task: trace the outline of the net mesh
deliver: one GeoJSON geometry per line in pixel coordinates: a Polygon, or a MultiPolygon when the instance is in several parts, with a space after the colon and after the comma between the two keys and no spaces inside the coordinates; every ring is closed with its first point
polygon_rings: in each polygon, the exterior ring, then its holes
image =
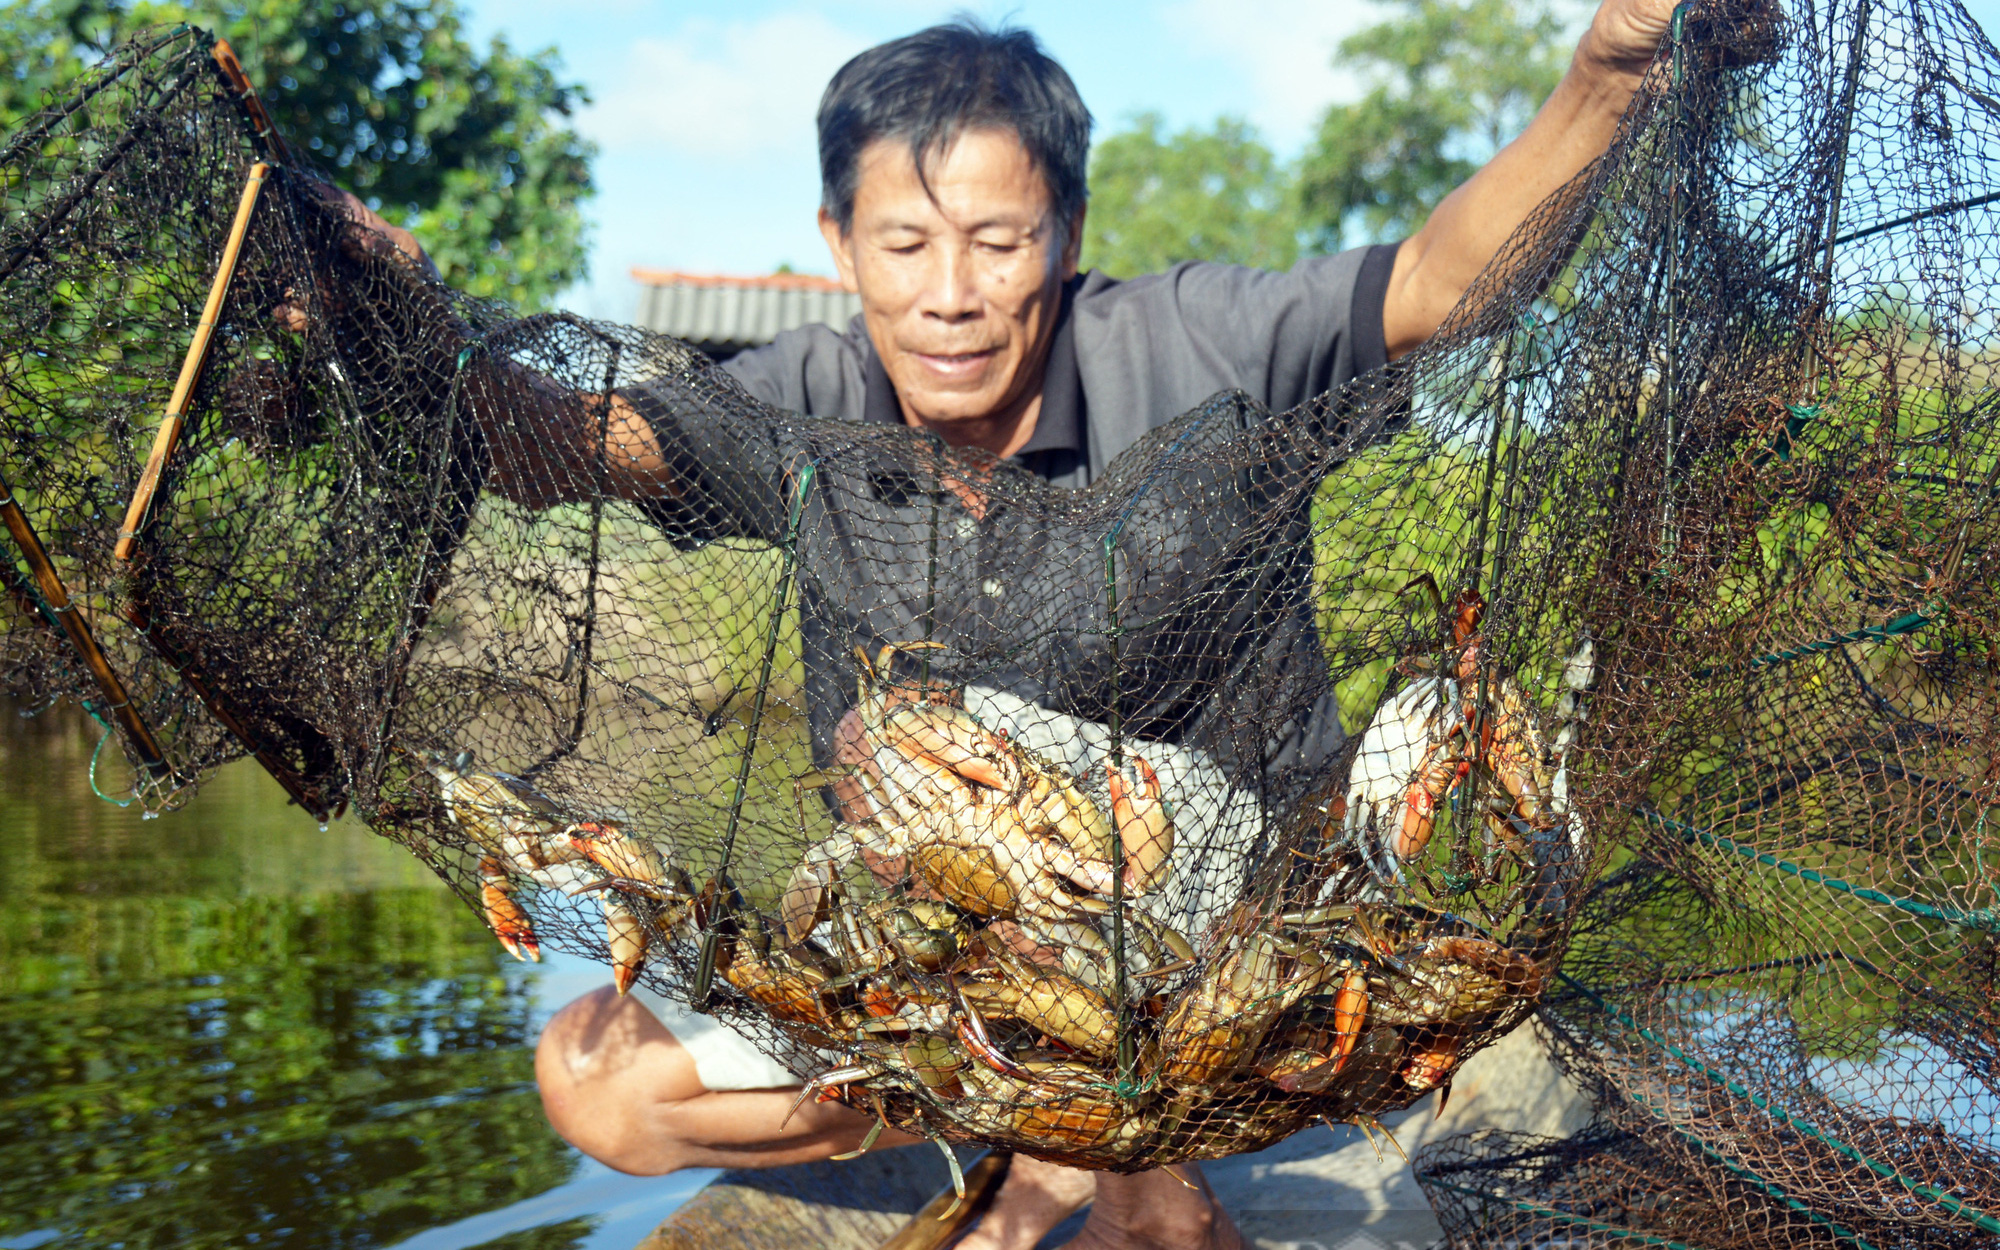
{"type": "Polygon", "coordinates": [[[1600,1107],[1592,1132],[1568,1144],[1487,1136],[1420,1158],[1420,1175],[1457,1241],[1958,1242],[1995,1232],[1991,1134],[1995,597],[1990,177],[1994,52],[1961,9],[1922,0],[1684,8],[1607,156],[1536,212],[1431,342],[1396,366],[1283,414],[1224,393],[1123,452],[1089,489],[1069,490],[915,431],[816,420],[763,405],[683,343],[559,313],[521,318],[456,296],[345,214],[198,31],[149,35],[109,57],[0,151],[0,458],[13,536],[3,660],[17,690],[84,702],[107,726],[98,782],[165,809],[228,759],[252,753],[316,814],[348,808],[428,862],[518,954],[559,946],[727,1020],[830,1096],[921,1135],[1120,1171],[1259,1148],[1316,1120],[1362,1123],[1447,1086],[1462,1061],[1536,1012],[1600,1107]]]}

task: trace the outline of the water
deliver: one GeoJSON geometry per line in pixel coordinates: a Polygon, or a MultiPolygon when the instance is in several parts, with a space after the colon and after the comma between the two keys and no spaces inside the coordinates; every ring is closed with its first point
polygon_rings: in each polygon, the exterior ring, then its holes
{"type": "Polygon", "coordinates": [[[627,1250],[708,1177],[626,1178],[579,1156],[548,1129],[532,1084],[532,1041],[555,1008],[606,978],[596,966],[556,956],[539,968],[510,961],[474,916],[405,852],[349,820],[321,829],[251,764],[230,767],[184,810],[152,822],[91,796],[86,775],[94,734],[58,713],[26,722],[0,703],[0,1248],[367,1247],[627,1250]]]}

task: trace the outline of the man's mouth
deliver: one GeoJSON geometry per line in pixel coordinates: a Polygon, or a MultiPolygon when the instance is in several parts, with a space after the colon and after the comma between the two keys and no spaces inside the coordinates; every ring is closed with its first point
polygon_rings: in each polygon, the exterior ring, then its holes
{"type": "Polygon", "coordinates": [[[973,377],[980,373],[998,353],[999,349],[994,348],[981,351],[953,353],[935,353],[915,352],[909,353],[923,365],[928,372],[943,379],[961,379],[973,377]]]}

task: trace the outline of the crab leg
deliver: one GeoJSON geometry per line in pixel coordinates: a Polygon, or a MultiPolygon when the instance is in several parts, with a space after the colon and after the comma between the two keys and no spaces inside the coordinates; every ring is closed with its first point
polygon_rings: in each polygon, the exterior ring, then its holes
{"type": "Polygon", "coordinates": [[[1016,1063],[993,1044],[985,1028],[983,1019],[961,991],[955,988],[962,1014],[955,1024],[955,1031],[970,1053],[995,1071],[1010,1077],[1027,1077],[1028,1070],[1016,1063]]]}
{"type": "Polygon", "coordinates": [[[845,1161],[860,1157],[868,1152],[879,1138],[886,1125],[886,1120],[878,1097],[875,1101],[877,1118],[857,1149],[829,1156],[832,1161],[845,1161]]]}
{"type": "Polygon", "coordinates": [[[778,1127],[782,1130],[810,1098],[824,1102],[837,1098],[838,1094],[826,1092],[849,1084],[868,1080],[882,1073],[877,1065],[857,1062],[835,1067],[806,1082],[799,1096],[778,1127]]]}
{"type": "Polygon", "coordinates": [[[955,1197],[953,1202],[938,1218],[940,1222],[947,1220],[959,1209],[966,1197],[966,1189],[964,1177],[957,1159],[949,1144],[942,1139],[932,1139],[942,1151],[948,1164],[953,1183],[955,1197]]]}

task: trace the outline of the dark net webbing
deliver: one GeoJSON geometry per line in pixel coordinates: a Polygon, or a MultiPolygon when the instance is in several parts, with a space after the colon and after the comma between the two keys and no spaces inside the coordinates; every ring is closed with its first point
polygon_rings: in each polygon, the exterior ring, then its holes
{"type": "Polygon", "coordinates": [[[4,663],[18,692],[83,701],[107,726],[96,783],[169,808],[219,764],[251,752],[316,814],[350,810],[430,863],[518,954],[558,946],[725,1018],[828,1095],[916,1133],[1121,1171],[1257,1148],[1318,1120],[1365,1123],[1449,1083],[1460,1062],[1540,1009],[1563,1063],[1598,1098],[1598,1120],[1579,1140],[1461,1139],[1418,1161],[1449,1232],[1462,1244],[1992,1244],[2000,1214],[1993,1155],[1995,655],[1992,183],[1994,51],[1955,6],[1857,3],[1687,9],[1606,158],[1534,216],[1433,341],[1394,368],[1284,414],[1220,394],[1119,457],[1091,488],[1071,492],[912,431],[817,421],[760,404],[683,343],[559,314],[520,318],[458,298],[347,221],[314,172],[257,125],[197,31],[160,34],[112,56],[0,150],[0,465],[12,494],[4,663]],[[269,162],[179,441],[122,557],[119,537],[255,162],[269,162]]]}

